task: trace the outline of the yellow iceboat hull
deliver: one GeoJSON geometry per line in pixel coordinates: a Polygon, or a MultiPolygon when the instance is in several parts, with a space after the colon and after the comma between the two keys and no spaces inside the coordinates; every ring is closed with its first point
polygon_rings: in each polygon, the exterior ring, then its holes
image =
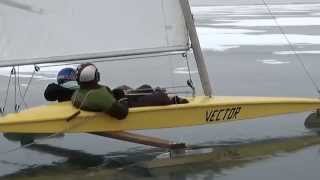
{"type": "Polygon", "coordinates": [[[297,98],[275,97],[201,97],[189,98],[190,103],[174,105],[133,108],[131,108],[128,117],[123,120],[117,120],[104,113],[81,111],[78,115],[79,110],[73,107],[70,102],[58,103],[31,108],[21,112],[9,114],[0,119],[0,132],[23,133],[69,133],[92,132],[121,131],[133,130],[152,129],[171,128],[210,124],[262,117],[315,110],[320,108],[320,100],[315,98],[297,98]]]}

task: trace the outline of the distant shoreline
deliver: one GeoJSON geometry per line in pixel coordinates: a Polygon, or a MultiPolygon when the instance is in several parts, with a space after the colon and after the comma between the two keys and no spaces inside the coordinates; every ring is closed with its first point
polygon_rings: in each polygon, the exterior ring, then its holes
{"type": "MultiPolygon", "coordinates": [[[[264,5],[262,0],[249,1],[249,2],[246,0],[230,0],[226,1],[216,0],[190,0],[192,6],[220,6],[241,5],[264,5]]],[[[320,4],[320,1],[318,0],[309,0],[305,1],[299,0],[266,0],[267,3],[271,5],[277,4],[281,5],[280,4],[284,5],[285,4],[320,4]]]]}

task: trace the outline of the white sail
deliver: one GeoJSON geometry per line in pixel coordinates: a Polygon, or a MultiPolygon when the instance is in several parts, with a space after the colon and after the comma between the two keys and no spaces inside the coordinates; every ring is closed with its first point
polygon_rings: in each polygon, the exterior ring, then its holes
{"type": "Polygon", "coordinates": [[[118,57],[124,55],[133,55],[164,52],[182,50],[188,49],[188,35],[182,10],[180,5],[179,0],[28,0],[0,1],[0,66],[37,63],[60,62],[66,60],[71,60],[91,58],[118,57]]]}

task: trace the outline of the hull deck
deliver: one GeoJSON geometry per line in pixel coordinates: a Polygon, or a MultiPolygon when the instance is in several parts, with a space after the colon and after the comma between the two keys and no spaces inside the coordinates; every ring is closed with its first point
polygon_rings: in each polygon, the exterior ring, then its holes
{"type": "Polygon", "coordinates": [[[182,104],[165,106],[159,106],[135,108],[131,108],[128,116],[126,119],[119,121],[103,113],[80,111],[72,106],[70,102],[58,103],[31,108],[19,113],[13,113],[0,118],[0,132],[29,133],[69,133],[92,132],[125,131],[132,130],[153,129],[170,128],[190,126],[210,124],[262,117],[315,110],[320,108],[320,100],[316,98],[297,98],[275,97],[235,97],[219,96],[210,98],[199,96],[200,97],[189,98],[190,103],[186,104],[182,104]]]}

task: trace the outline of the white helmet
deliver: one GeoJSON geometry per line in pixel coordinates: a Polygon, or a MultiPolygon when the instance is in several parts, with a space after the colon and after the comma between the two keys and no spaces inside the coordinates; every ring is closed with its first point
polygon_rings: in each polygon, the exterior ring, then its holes
{"type": "Polygon", "coordinates": [[[87,64],[82,64],[77,67],[76,79],[78,83],[95,83],[99,82],[100,78],[100,75],[96,66],[90,63],[85,63],[87,64]]]}

